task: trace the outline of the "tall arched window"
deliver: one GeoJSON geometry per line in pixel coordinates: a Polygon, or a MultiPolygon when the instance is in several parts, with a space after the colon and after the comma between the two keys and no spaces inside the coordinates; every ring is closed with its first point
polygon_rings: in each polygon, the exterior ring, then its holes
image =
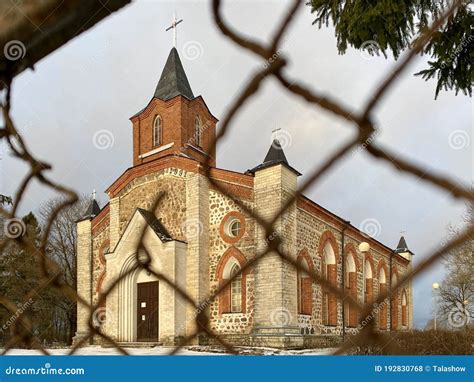
{"type": "MultiPolygon", "coordinates": [[[[393,292],[391,298],[392,298],[391,303],[391,329],[394,330],[398,329],[398,317],[399,307],[398,309],[399,303],[399,292],[393,292]]],[[[395,270],[392,274],[392,282],[391,284],[392,290],[398,281],[398,278],[397,273],[395,268],[395,270]]]]}
{"type": "MultiPolygon", "coordinates": [[[[378,280],[379,282],[379,296],[386,294],[387,290],[387,276],[385,268],[382,265],[379,270],[378,280]]],[[[379,313],[379,329],[384,330],[388,329],[387,328],[387,305],[384,301],[380,306],[379,313]]]]}
{"type": "Polygon", "coordinates": [[[405,288],[402,293],[401,304],[402,322],[402,326],[406,327],[407,325],[408,327],[408,320],[407,301],[407,296],[405,288]]]}
{"type": "Polygon", "coordinates": [[[155,147],[161,145],[162,124],[162,119],[160,115],[157,115],[154,120],[153,127],[153,146],[155,147]]]}
{"type": "Polygon", "coordinates": [[[371,262],[367,259],[365,260],[364,271],[365,275],[364,286],[365,286],[364,291],[364,303],[367,304],[372,304],[373,300],[373,270],[371,262]]]}
{"type": "MultiPolygon", "coordinates": [[[[357,269],[355,261],[353,252],[349,252],[346,256],[345,273],[346,273],[345,280],[345,285],[349,295],[357,302],[357,269]]],[[[356,327],[358,320],[358,310],[354,308],[348,303],[345,304],[344,313],[346,326],[351,327],[356,327]]]]}
{"type": "Polygon", "coordinates": [[[232,279],[230,291],[230,301],[231,305],[230,310],[233,314],[234,313],[242,312],[242,275],[235,276],[240,270],[240,266],[235,263],[232,267],[230,272],[230,276],[232,279]]]}
{"type": "Polygon", "coordinates": [[[297,269],[297,306],[299,314],[312,315],[312,301],[313,297],[312,288],[312,280],[309,273],[315,272],[311,260],[308,254],[303,253],[298,256],[297,262],[304,270],[297,269]]]}
{"type": "MultiPolygon", "coordinates": [[[[331,292],[326,288],[322,288],[322,320],[323,324],[333,326],[337,325],[337,300],[335,294],[331,292]]],[[[335,286],[337,285],[337,267],[335,254],[330,242],[327,242],[324,247],[322,258],[322,277],[326,279],[330,283],[335,286]]]]}
{"type": "Polygon", "coordinates": [[[202,128],[201,121],[199,116],[196,116],[195,118],[194,137],[195,145],[200,146],[201,146],[201,138],[202,128]]]}
{"type": "Polygon", "coordinates": [[[246,277],[247,271],[244,271],[239,274],[240,271],[246,262],[246,259],[241,252],[234,248],[229,248],[224,254],[217,265],[216,272],[216,276],[219,286],[227,284],[225,288],[218,294],[218,310],[219,314],[234,313],[246,313],[246,277]]]}

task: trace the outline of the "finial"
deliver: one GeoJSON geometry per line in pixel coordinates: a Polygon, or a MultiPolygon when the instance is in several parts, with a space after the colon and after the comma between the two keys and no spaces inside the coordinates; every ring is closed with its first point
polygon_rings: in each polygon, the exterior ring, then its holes
{"type": "Polygon", "coordinates": [[[92,194],[92,199],[95,200],[96,200],[96,191],[94,188],[92,194]]]}
{"type": "Polygon", "coordinates": [[[272,130],[272,140],[278,139],[278,132],[281,131],[281,128],[274,128],[276,129],[272,130]]]}
{"type": "Polygon", "coordinates": [[[406,231],[402,230],[400,232],[401,237],[402,235],[403,237],[406,233],[406,231]]]}
{"type": "Polygon", "coordinates": [[[170,26],[164,30],[166,31],[170,31],[168,30],[173,29],[173,45],[176,49],[177,43],[177,25],[183,21],[183,19],[177,20],[177,16],[175,12],[174,14],[171,26],[170,26]]]}

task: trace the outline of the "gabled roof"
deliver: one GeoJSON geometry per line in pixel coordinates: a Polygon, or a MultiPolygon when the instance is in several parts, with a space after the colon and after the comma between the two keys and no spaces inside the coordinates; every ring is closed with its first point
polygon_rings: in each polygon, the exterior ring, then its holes
{"type": "Polygon", "coordinates": [[[175,47],[173,47],[170,52],[157,86],[154,95],[154,97],[161,99],[165,101],[177,96],[177,95],[181,95],[189,99],[193,99],[194,96],[189,83],[182,64],[177,51],[175,47]]]}
{"type": "Polygon", "coordinates": [[[288,168],[294,172],[299,176],[301,174],[291,166],[289,164],[285,155],[282,147],[278,139],[274,139],[264,159],[263,163],[247,171],[247,173],[254,173],[259,170],[280,164],[284,165],[288,168]]]}
{"type": "Polygon", "coordinates": [[[91,219],[98,215],[99,214],[101,210],[96,200],[92,198],[86,210],[83,215],[79,221],[84,220],[91,219]]]}
{"type": "Polygon", "coordinates": [[[396,253],[401,253],[408,252],[412,254],[413,256],[413,253],[409,249],[408,247],[405,239],[404,236],[401,236],[398,244],[396,249],[395,250],[396,253]]]}
{"type": "Polygon", "coordinates": [[[147,223],[154,232],[155,232],[162,242],[172,241],[173,239],[161,222],[160,219],[158,219],[149,211],[139,208],[137,208],[138,212],[142,215],[147,223]]]}

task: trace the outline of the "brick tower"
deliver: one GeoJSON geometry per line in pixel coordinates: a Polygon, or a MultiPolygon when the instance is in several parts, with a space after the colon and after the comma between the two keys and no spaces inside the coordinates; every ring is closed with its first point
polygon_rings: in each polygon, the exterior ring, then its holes
{"type": "Polygon", "coordinates": [[[210,112],[201,96],[195,97],[192,91],[176,48],[172,47],[153,96],[146,107],[130,118],[133,125],[133,166],[139,165],[172,154],[188,157],[215,167],[215,150],[212,146],[215,138],[216,119],[210,112]]]}

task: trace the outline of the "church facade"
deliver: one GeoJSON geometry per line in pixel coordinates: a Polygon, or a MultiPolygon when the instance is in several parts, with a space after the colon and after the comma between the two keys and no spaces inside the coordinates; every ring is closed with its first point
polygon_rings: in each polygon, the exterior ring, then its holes
{"type": "MultiPolygon", "coordinates": [[[[355,334],[360,328],[358,312],[284,261],[276,253],[271,253],[242,273],[213,301],[206,300],[218,287],[231,278],[257,254],[265,250],[268,240],[256,221],[236,204],[233,198],[268,220],[275,216],[289,198],[296,193],[299,174],[289,163],[277,139],[273,141],[263,163],[241,174],[216,167],[215,139],[217,118],[212,114],[202,97],[193,94],[177,51],[172,48],[153,96],[144,109],[131,117],[133,141],[133,164],[106,191],[110,201],[101,209],[93,199],[84,216],[77,224],[77,261],[78,293],[85,301],[95,305],[101,296],[105,302],[92,314],[92,324],[119,343],[149,342],[175,346],[196,330],[196,308],[184,300],[175,288],[140,267],[137,246],[143,231],[142,243],[151,257],[150,267],[183,290],[205,309],[209,319],[209,328],[230,343],[237,345],[299,348],[337,341],[344,334],[355,334]],[[157,196],[163,194],[155,211],[150,211],[157,196]],[[205,175],[208,164],[211,183],[205,175]]],[[[283,241],[283,249],[308,270],[315,271],[362,303],[371,303],[411,270],[412,254],[403,238],[395,250],[365,235],[349,223],[301,194],[276,222],[275,227],[283,241]]],[[[379,330],[404,330],[412,328],[413,318],[412,286],[408,282],[403,289],[392,295],[392,299],[378,306],[372,319],[379,330]]],[[[76,341],[89,333],[90,310],[79,302],[76,341]]],[[[210,343],[212,338],[201,336],[194,338],[194,343],[210,343]]],[[[93,342],[102,340],[95,335],[93,342]]]]}

